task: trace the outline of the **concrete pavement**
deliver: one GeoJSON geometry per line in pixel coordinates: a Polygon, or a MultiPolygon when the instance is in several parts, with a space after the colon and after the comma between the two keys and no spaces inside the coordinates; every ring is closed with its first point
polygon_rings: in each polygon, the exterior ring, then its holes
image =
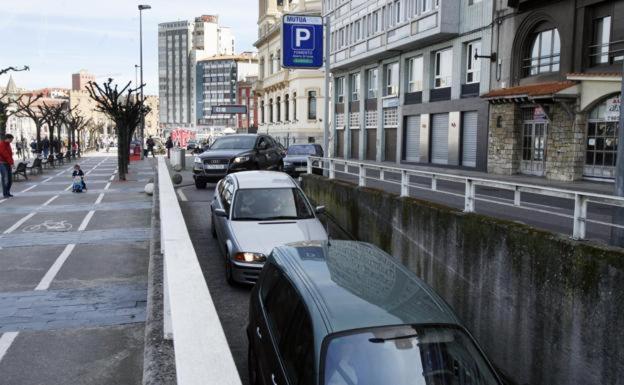
{"type": "Polygon", "coordinates": [[[114,153],[98,153],[78,160],[86,174],[87,191],[79,194],[70,192],[72,162],[14,184],[12,191],[16,197],[0,201],[0,385],[60,384],[141,384],[143,366],[143,347],[152,198],[143,193],[143,186],[153,174],[152,159],[131,163],[127,182],[115,181],[117,159],[114,153]]]}

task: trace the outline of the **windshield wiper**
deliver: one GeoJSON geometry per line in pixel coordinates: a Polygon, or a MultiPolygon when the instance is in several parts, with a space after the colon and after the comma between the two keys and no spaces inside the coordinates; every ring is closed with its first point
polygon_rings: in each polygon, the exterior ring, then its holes
{"type": "Polygon", "coordinates": [[[382,343],[388,341],[397,340],[401,339],[414,338],[418,337],[418,334],[408,334],[410,335],[399,336],[387,338],[383,338],[379,337],[370,338],[369,341],[373,343],[382,343]]]}

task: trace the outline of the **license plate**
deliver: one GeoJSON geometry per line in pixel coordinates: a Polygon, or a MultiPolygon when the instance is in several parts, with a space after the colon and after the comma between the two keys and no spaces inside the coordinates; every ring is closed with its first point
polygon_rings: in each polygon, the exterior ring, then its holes
{"type": "Polygon", "coordinates": [[[296,166],[295,171],[307,171],[307,167],[297,167],[296,166]]]}
{"type": "Polygon", "coordinates": [[[222,164],[206,164],[205,167],[205,169],[225,169],[226,167],[226,165],[222,164]]]}

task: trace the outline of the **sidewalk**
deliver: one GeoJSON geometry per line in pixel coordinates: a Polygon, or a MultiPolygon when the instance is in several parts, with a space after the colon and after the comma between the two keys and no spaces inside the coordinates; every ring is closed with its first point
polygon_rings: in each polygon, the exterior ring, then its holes
{"type": "Polygon", "coordinates": [[[91,153],[82,158],[14,183],[12,190],[15,198],[0,200],[0,352],[0,384],[141,384],[143,369],[143,348],[152,201],[143,191],[146,181],[153,176],[152,159],[131,163],[127,182],[116,182],[116,153],[91,153]],[[70,192],[72,166],[78,162],[86,174],[87,191],[79,194],[70,192]]]}

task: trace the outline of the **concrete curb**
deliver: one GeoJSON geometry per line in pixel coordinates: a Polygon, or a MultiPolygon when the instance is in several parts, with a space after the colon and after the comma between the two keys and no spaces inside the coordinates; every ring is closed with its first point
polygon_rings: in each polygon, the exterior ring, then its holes
{"type": "Polygon", "coordinates": [[[150,243],[150,257],[148,275],[148,290],[145,327],[143,373],[143,385],[173,385],[177,383],[176,378],[175,360],[173,342],[164,339],[163,322],[163,256],[160,252],[160,216],[159,203],[158,172],[154,173],[154,186],[153,205],[151,218],[152,236],[150,243]]]}

